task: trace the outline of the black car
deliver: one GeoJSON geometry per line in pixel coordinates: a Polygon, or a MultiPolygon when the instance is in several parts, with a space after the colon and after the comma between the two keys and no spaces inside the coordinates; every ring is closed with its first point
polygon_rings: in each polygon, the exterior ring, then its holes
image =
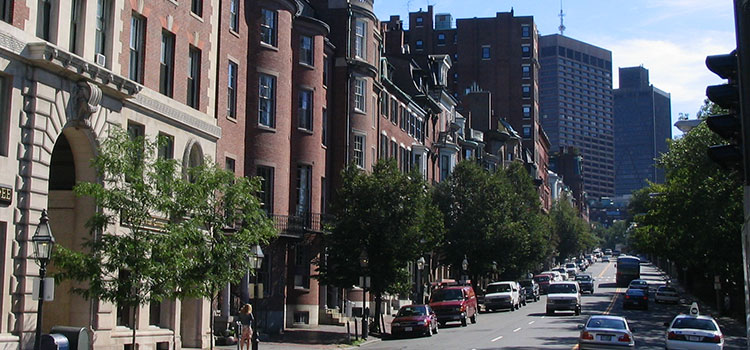
{"type": "Polygon", "coordinates": [[[625,293],[623,301],[623,309],[636,308],[648,309],[648,294],[645,290],[637,288],[629,288],[625,293]]]}
{"type": "Polygon", "coordinates": [[[538,301],[540,298],[540,286],[533,280],[520,280],[519,283],[521,285],[523,294],[526,296],[526,301],[538,301]]]}
{"type": "Polygon", "coordinates": [[[585,274],[578,274],[580,275],[576,275],[575,280],[578,282],[581,289],[581,293],[589,291],[592,295],[594,292],[594,284],[595,280],[591,275],[585,274]]]}

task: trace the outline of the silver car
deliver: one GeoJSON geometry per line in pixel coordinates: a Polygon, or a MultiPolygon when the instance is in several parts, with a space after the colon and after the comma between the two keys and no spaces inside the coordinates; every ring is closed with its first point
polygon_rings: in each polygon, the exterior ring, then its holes
{"type": "Polygon", "coordinates": [[[589,317],[586,323],[578,326],[581,331],[579,337],[579,350],[590,349],[632,349],[635,345],[634,337],[626,319],[623,317],[615,316],[595,315],[589,317]]]}

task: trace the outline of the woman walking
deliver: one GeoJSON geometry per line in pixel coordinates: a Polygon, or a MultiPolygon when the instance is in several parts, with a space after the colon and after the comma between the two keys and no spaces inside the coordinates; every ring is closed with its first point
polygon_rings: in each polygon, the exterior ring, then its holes
{"type": "Polygon", "coordinates": [[[240,341],[240,350],[242,350],[244,345],[249,350],[251,349],[251,340],[253,333],[253,328],[254,318],[252,312],[252,306],[249,304],[245,304],[240,311],[239,319],[241,324],[242,330],[240,341]]]}

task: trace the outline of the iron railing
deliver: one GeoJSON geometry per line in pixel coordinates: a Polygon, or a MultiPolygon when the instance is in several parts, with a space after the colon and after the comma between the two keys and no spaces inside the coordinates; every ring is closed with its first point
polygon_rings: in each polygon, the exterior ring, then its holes
{"type": "Polygon", "coordinates": [[[297,215],[280,215],[276,214],[272,215],[275,227],[283,236],[300,237],[306,233],[323,233],[325,230],[325,224],[330,220],[330,215],[318,213],[312,213],[308,212],[297,215]]]}

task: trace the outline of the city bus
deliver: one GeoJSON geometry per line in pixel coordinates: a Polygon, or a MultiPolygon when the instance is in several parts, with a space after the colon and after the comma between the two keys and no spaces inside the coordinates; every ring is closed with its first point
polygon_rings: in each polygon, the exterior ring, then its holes
{"type": "Polygon", "coordinates": [[[616,265],[616,282],[618,287],[628,286],[632,280],[640,278],[640,260],[638,257],[622,255],[617,258],[616,265]]]}

